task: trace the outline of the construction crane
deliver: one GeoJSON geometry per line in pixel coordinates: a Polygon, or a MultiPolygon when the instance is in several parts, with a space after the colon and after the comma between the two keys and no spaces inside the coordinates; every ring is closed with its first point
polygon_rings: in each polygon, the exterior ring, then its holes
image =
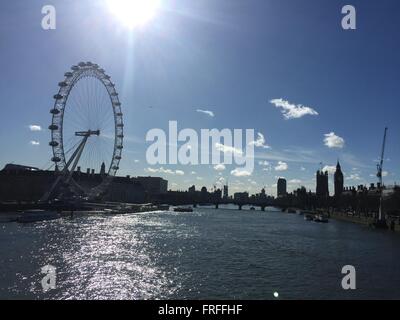
{"type": "Polygon", "coordinates": [[[388,129],[389,128],[385,127],[383,141],[381,153],[381,156],[378,164],[377,165],[377,176],[379,180],[380,198],[379,215],[378,220],[381,221],[383,220],[382,204],[383,200],[383,178],[382,180],[383,172],[383,166],[385,150],[386,142],[387,131],[388,129]]]}

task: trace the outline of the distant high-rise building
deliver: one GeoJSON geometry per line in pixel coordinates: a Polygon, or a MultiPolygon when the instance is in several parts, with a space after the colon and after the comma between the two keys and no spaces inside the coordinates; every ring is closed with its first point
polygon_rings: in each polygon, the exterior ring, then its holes
{"type": "Polygon", "coordinates": [[[228,185],[224,185],[223,190],[223,197],[224,199],[228,199],[229,196],[228,191],[228,185]]]}
{"type": "Polygon", "coordinates": [[[325,172],[318,170],[316,174],[316,193],[317,197],[321,198],[325,198],[329,197],[328,175],[328,173],[326,170],[325,172]]]}
{"type": "Polygon", "coordinates": [[[339,196],[341,195],[343,191],[344,181],[343,175],[339,161],[337,163],[336,170],[334,176],[334,182],[335,196],[339,196]]]}
{"type": "Polygon", "coordinates": [[[193,185],[190,187],[189,188],[188,192],[191,193],[195,193],[196,189],[195,190],[195,185],[193,185]]]}
{"type": "Polygon", "coordinates": [[[287,184],[286,179],[282,178],[279,178],[277,184],[277,196],[280,197],[285,196],[287,193],[287,184]]]}
{"type": "Polygon", "coordinates": [[[102,177],[103,176],[104,176],[106,172],[105,171],[105,164],[104,161],[101,165],[100,173],[102,177]]]}

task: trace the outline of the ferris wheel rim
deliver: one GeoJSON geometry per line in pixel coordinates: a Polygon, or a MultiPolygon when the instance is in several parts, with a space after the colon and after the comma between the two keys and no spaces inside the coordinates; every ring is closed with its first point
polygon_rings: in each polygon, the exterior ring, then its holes
{"type": "MultiPolygon", "coordinates": [[[[71,67],[71,71],[65,72],[63,81],[59,82],[59,92],[54,96],[55,102],[53,108],[49,111],[52,115],[52,122],[49,128],[51,132],[51,140],[49,144],[51,146],[53,154],[52,160],[60,171],[68,170],[63,138],[64,116],[70,94],[78,82],[87,77],[91,77],[97,79],[105,88],[109,97],[114,119],[114,138],[113,153],[107,173],[105,177],[99,185],[86,192],[90,195],[95,195],[105,190],[119,169],[119,164],[122,157],[123,141],[124,136],[123,131],[124,126],[120,100],[114,84],[108,74],[96,64],[89,62],[82,62],[71,67]]],[[[71,182],[75,187],[79,187],[79,185],[72,177],[71,182]]]]}

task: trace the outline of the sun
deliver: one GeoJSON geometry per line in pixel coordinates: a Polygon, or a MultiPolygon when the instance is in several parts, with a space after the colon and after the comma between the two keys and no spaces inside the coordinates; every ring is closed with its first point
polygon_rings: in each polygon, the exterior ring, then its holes
{"type": "Polygon", "coordinates": [[[160,0],[107,0],[110,11],[120,20],[123,24],[132,29],[139,26],[143,25],[153,18],[159,8],[160,0]]]}

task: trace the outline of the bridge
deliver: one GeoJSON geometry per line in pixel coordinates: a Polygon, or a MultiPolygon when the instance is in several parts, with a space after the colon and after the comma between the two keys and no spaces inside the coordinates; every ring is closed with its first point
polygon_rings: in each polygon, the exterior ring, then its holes
{"type": "Polygon", "coordinates": [[[272,206],[281,208],[285,210],[288,206],[277,205],[274,200],[252,200],[250,199],[246,201],[237,201],[230,199],[224,200],[226,199],[220,199],[212,201],[206,202],[208,201],[202,201],[182,199],[176,199],[171,201],[161,201],[157,200],[152,202],[155,204],[168,204],[174,206],[190,205],[194,207],[201,206],[214,206],[216,210],[221,205],[226,205],[231,204],[237,206],[238,210],[242,210],[242,207],[247,205],[255,207],[260,207],[264,212],[266,207],[270,207],[272,206]]]}

